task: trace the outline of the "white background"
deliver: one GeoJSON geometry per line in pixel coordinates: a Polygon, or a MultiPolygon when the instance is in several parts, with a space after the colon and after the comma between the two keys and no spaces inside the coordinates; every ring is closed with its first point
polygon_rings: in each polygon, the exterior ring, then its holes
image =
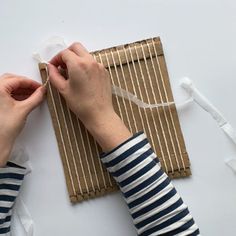
{"type": "MultiPolygon", "coordinates": [[[[181,101],[187,96],[179,86],[179,79],[183,76],[189,76],[200,90],[222,111],[234,127],[236,127],[235,93],[236,85],[236,2],[232,0],[122,0],[116,1],[106,0],[94,1],[70,0],[64,1],[0,0],[0,73],[9,72],[26,75],[40,82],[40,79],[36,63],[31,58],[32,53],[39,45],[43,41],[54,35],[62,36],[70,43],[74,41],[80,41],[90,50],[94,50],[156,36],[161,36],[163,44],[173,91],[176,101],[181,101]]],[[[61,163],[55,138],[47,106],[44,104],[30,116],[24,131],[18,140],[27,148],[34,171],[25,180],[21,194],[31,213],[35,223],[35,236],[55,236],[75,235],[98,236],[135,236],[135,231],[126,207],[118,193],[72,206],[69,202],[61,163]]],[[[214,236],[231,235],[236,235],[236,176],[224,163],[224,159],[236,155],[236,148],[217,126],[213,119],[195,104],[178,113],[192,165],[193,174],[191,178],[173,181],[175,185],[190,209],[201,230],[202,235],[214,236]]]]}

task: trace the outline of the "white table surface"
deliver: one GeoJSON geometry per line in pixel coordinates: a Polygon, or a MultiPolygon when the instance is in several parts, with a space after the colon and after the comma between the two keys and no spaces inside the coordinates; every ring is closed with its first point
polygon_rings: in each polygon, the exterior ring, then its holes
{"type": "MultiPolygon", "coordinates": [[[[40,82],[40,79],[36,63],[31,58],[32,53],[41,42],[54,35],[62,36],[70,43],[74,41],[80,41],[90,50],[94,50],[156,36],[161,36],[173,91],[176,101],[181,101],[187,96],[179,86],[179,79],[183,76],[189,76],[203,93],[222,111],[234,127],[236,127],[235,93],[236,83],[236,2],[232,0],[171,0],[124,0],[114,1],[108,0],[92,1],[70,0],[64,1],[0,0],[0,73],[9,72],[26,75],[40,82]]],[[[67,235],[106,236],[135,236],[135,231],[125,205],[119,193],[88,201],[72,206],[69,202],[61,162],[46,102],[40,108],[34,111],[18,141],[27,148],[33,169],[32,173],[26,177],[21,194],[30,211],[35,223],[35,236],[63,236],[67,235]]],[[[189,108],[179,112],[179,116],[192,166],[193,177],[174,181],[176,187],[190,209],[201,230],[202,235],[236,235],[236,176],[224,163],[224,159],[231,156],[236,156],[236,148],[217,126],[213,119],[197,105],[193,104],[189,108]]]]}

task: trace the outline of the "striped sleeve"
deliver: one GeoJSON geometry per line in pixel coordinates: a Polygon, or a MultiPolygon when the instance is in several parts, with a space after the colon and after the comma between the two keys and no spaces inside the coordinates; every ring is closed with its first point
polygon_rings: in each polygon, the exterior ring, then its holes
{"type": "Polygon", "coordinates": [[[17,165],[11,162],[8,162],[5,168],[0,168],[0,235],[3,235],[10,236],[10,230],[12,211],[13,206],[16,198],[19,192],[20,187],[23,181],[26,170],[25,168],[17,165]]]}
{"type": "Polygon", "coordinates": [[[139,236],[157,235],[168,236],[176,235],[183,236],[192,235],[190,236],[200,235],[199,230],[188,210],[188,209],[174,187],[166,174],[161,168],[160,163],[152,149],[144,133],[140,132],[121,144],[110,152],[101,154],[101,160],[117,182],[123,194],[139,236]]]}

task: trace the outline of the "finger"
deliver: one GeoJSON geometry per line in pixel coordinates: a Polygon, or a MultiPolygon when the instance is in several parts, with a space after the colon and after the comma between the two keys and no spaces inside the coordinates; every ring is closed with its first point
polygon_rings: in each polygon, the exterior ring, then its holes
{"type": "Polygon", "coordinates": [[[31,89],[24,89],[21,88],[17,89],[18,90],[12,92],[11,95],[15,100],[21,101],[26,99],[33,94],[35,90],[31,89]]]}
{"type": "Polygon", "coordinates": [[[68,79],[69,78],[68,71],[67,69],[64,69],[60,67],[59,66],[58,70],[61,75],[66,79],[68,79]]]}
{"type": "Polygon", "coordinates": [[[83,57],[91,56],[87,49],[80,43],[76,42],[74,43],[70,46],[69,46],[68,50],[69,49],[75,53],[77,55],[83,57]]]}
{"type": "Polygon", "coordinates": [[[12,92],[12,95],[31,95],[35,90],[36,89],[32,89],[28,88],[30,89],[26,88],[27,89],[23,88],[19,88],[15,90],[12,92]]]}
{"type": "Polygon", "coordinates": [[[41,84],[33,80],[29,79],[25,77],[19,76],[15,77],[12,77],[4,81],[4,87],[7,92],[10,93],[19,89],[30,89],[34,90],[41,86],[41,84]]]}
{"type": "Polygon", "coordinates": [[[44,99],[46,91],[46,89],[43,85],[35,90],[33,94],[23,101],[20,101],[19,103],[25,111],[27,115],[34,109],[41,104],[41,103],[44,99]]]}
{"type": "Polygon", "coordinates": [[[16,76],[16,77],[18,76],[10,73],[5,73],[1,75],[1,78],[10,78],[14,76],[16,76]]]}
{"type": "Polygon", "coordinates": [[[21,95],[17,94],[12,96],[15,100],[20,101],[22,101],[28,98],[29,98],[30,95],[21,95]]]}
{"type": "Polygon", "coordinates": [[[77,59],[77,55],[73,52],[68,49],[66,49],[64,50],[59,53],[54,57],[51,59],[50,64],[52,64],[57,67],[61,66],[62,68],[66,68],[70,64],[76,63],[77,59]]]}
{"type": "Polygon", "coordinates": [[[49,78],[50,81],[55,88],[61,93],[63,93],[64,90],[66,86],[67,82],[67,81],[60,73],[59,69],[53,65],[52,64],[48,64],[49,78]]]}

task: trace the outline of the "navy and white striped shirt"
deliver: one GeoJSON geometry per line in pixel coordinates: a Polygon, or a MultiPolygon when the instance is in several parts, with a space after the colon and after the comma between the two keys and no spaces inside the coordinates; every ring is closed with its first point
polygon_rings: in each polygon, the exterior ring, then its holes
{"type": "MultiPolygon", "coordinates": [[[[167,175],[161,169],[160,164],[147,139],[143,132],[139,132],[109,152],[101,154],[101,160],[115,179],[120,187],[134,222],[138,235],[143,236],[155,235],[166,236],[178,235],[179,236],[191,236],[200,235],[199,230],[188,210],[188,209],[176,191],[167,175]]],[[[10,224],[13,206],[26,172],[26,169],[9,162],[5,168],[0,168],[0,235],[10,235],[10,224]]]]}
{"type": "Polygon", "coordinates": [[[139,132],[129,139],[111,151],[101,156],[102,161],[117,182],[127,204],[135,226],[139,235],[142,236],[156,235],[167,236],[177,235],[181,236],[188,235],[194,236],[200,234],[198,228],[190,214],[188,209],[175,189],[167,175],[162,171],[160,164],[147,139],[145,134],[143,132],[139,132]]]}
{"type": "Polygon", "coordinates": [[[26,169],[11,162],[8,162],[5,168],[0,168],[0,235],[3,235],[10,236],[10,226],[12,213],[12,209],[16,198],[19,192],[20,187],[23,181],[24,177],[26,173],[26,169]]]}

